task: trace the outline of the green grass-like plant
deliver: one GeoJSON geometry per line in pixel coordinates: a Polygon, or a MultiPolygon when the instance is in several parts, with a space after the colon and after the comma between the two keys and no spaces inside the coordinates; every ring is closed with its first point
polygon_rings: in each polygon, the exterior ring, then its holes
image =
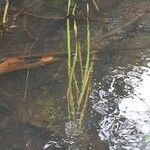
{"type": "MultiPolygon", "coordinates": [[[[73,23],[74,29],[74,47],[72,50],[73,45],[71,45],[71,35],[70,22],[70,18],[67,18],[67,41],[68,61],[68,87],[67,94],[68,110],[70,121],[74,121],[72,122],[80,129],[81,129],[83,120],[85,113],[86,107],[87,105],[90,88],[90,84],[91,74],[93,68],[93,64],[91,60],[90,49],[90,25],[88,16],[89,14],[89,4],[87,4],[87,12],[86,31],[86,60],[83,61],[81,50],[81,44],[78,37],[78,28],[75,17],[73,23]]],[[[67,14],[69,17],[70,13],[70,4],[73,2],[70,0],[68,0],[68,10],[67,14]]],[[[75,16],[76,4],[75,4],[72,10],[72,15],[74,15],[75,16]]]]}

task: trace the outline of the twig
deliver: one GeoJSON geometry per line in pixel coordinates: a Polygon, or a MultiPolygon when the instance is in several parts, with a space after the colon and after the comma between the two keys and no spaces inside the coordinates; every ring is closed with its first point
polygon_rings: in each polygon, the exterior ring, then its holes
{"type": "Polygon", "coordinates": [[[30,59],[32,61],[34,59],[39,59],[43,57],[50,56],[56,58],[57,57],[58,58],[67,56],[67,52],[52,52],[52,53],[38,54],[33,54],[29,56],[30,55],[22,56],[17,56],[19,55],[15,56],[14,55],[12,56],[11,54],[11,57],[7,57],[3,58],[0,59],[0,62],[3,62],[11,58],[17,58],[25,60],[29,62],[30,62],[30,59]]]}
{"type": "Polygon", "coordinates": [[[48,19],[59,20],[63,20],[67,17],[57,16],[42,16],[34,14],[29,12],[24,11],[19,15],[26,15],[40,19],[48,19]]]}
{"type": "Polygon", "coordinates": [[[26,63],[26,62],[21,60],[18,58],[11,58],[7,60],[0,64],[0,75],[3,74],[11,72],[18,70],[26,69],[30,70],[28,69],[39,67],[44,65],[51,64],[55,62],[61,61],[64,59],[57,58],[53,59],[53,57],[50,57],[49,60],[45,61],[41,60],[34,62],[30,63],[26,63]]]}
{"type": "MultiPolygon", "coordinates": [[[[34,14],[30,12],[23,11],[20,15],[28,15],[28,16],[40,19],[44,19],[49,20],[49,19],[56,20],[64,20],[68,17],[64,16],[42,16],[34,14]]],[[[89,15],[88,14],[88,19],[89,17],[90,21],[100,21],[100,18],[96,18],[89,15]]],[[[71,17],[75,17],[77,21],[78,20],[85,20],[87,19],[82,17],[82,18],[79,17],[78,19],[76,16],[69,16],[71,17]]]]}
{"type": "MultiPolygon", "coordinates": [[[[25,81],[25,85],[24,96],[23,100],[26,101],[27,99],[27,94],[29,81],[30,68],[28,68],[25,81]]],[[[29,57],[31,55],[32,49],[36,43],[38,38],[37,37],[31,46],[29,50],[28,55],[29,57]]],[[[20,69],[18,68],[20,67],[16,68],[16,69],[20,69]]],[[[24,66],[23,64],[22,67],[24,66]]]]}
{"type": "MultiPolygon", "coordinates": [[[[148,13],[150,12],[147,10],[146,10],[134,18],[130,21],[115,29],[108,33],[106,33],[106,34],[101,36],[100,39],[101,40],[103,41],[104,40],[107,38],[111,37],[115,35],[121,30],[128,27],[129,26],[133,24],[139,20],[141,18],[148,13]]],[[[97,34],[92,38],[91,42],[94,42],[97,37],[100,36],[101,32],[97,34]]]]}
{"type": "MultiPolygon", "coordinates": [[[[1,63],[5,61],[10,59],[11,58],[17,58],[21,60],[23,60],[27,62],[33,62],[33,60],[39,60],[45,57],[53,57],[55,60],[56,58],[59,59],[57,58],[61,59],[62,57],[66,57],[68,55],[67,52],[51,52],[53,53],[38,54],[33,55],[33,54],[29,56],[30,55],[22,56],[17,56],[19,55],[15,56],[14,55],[10,57],[1,58],[0,60],[0,64],[1,63]]],[[[146,46],[136,47],[130,48],[126,48],[122,49],[125,51],[126,50],[134,51],[132,50],[138,50],[149,49],[150,47],[150,45],[146,46]]],[[[99,50],[95,50],[91,51],[91,55],[97,54],[103,51],[105,48],[100,48],[99,50]]],[[[82,55],[86,54],[84,53],[86,52],[82,52],[82,55]]]]}
{"type": "MultiPolygon", "coordinates": [[[[3,63],[0,63],[0,75],[3,74],[17,70],[28,69],[29,69],[42,66],[48,64],[50,64],[56,62],[61,61],[64,59],[61,57],[66,57],[67,59],[67,53],[62,52],[60,53],[48,53],[43,55],[43,54],[34,55],[18,57],[14,57],[2,59],[0,61],[1,62],[3,63]]],[[[146,49],[150,48],[148,45],[148,47],[142,46],[144,47],[137,47],[122,49],[125,50],[139,50],[146,49]]],[[[102,49],[98,50],[96,50],[91,52],[91,55],[95,55],[104,50],[102,49]]],[[[83,54],[85,53],[84,51],[83,54]]]]}
{"type": "Polygon", "coordinates": [[[23,24],[24,30],[27,34],[27,36],[31,39],[33,39],[33,37],[31,33],[28,29],[27,24],[27,15],[25,15],[23,19],[23,24]]]}

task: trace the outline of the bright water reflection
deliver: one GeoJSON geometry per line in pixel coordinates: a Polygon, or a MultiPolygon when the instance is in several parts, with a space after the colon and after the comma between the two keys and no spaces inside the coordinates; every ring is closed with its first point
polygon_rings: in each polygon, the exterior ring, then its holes
{"type": "MultiPolygon", "coordinates": [[[[130,79],[131,84],[134,88],[134,93],[133,93],[125,98],[122,99],[119,105],[120,113],[120,114],[125,116],[126,118],[134,120],[137,124],[142,132],[144,132],[144,134],[150,134],[150,94],[149,90],[150,80],[150,68],[144,67],[140,67],[143,71],[143,72],[140,79],[136,79],[139,80],[136,85],[134,82],[136,81],[135,78],[137,77],[133,77],[129,76],[129,81],[130,79]]],[[[133,71],[132,73],[134,73],[133,71]]]]}
{"type": "Polygon", "coordinates": [[[99,127],[98,131],[101,139],[109,141],[110,148],[111,150],[130,149],[139,150],[144,149],[148,149],[146,145],[145,146],[144,136],[150,134],[150,94],[149,90],[150,80],[150,68],[147,66],[149,65],[141,66],[128,65],[128,68],[124,68],[118,67],[118,70],[114,70],[108,75],[104,76],[102,83],[97,84],[91,96],[93,104],[93,108],[97,113],[101,115],[101,119],[99,121],[99,127]]]}

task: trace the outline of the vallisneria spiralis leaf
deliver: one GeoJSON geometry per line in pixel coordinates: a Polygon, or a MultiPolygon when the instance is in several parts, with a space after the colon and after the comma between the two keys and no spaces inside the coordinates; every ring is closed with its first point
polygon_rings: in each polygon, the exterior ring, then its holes
{"type": "MultiPolygon", "coordinates": [[[[86,29],[86,37],[85,35],[86,40],[86,44],[85,48],[81,49],[81,45],[79,36],[80,36],[78,29],[78,25],[76,21],[76,18],[74,17],[72,25],[71,20],[72,21],[68,16],[67,21],[67,28],[66,26],[67,32],[67,41],[68,61],[68,83],[67,94],[68,112],[70,121],[74,123],[78,129],[81,129],[84,117],[86,113],[86,109],[88,101],[90,91],[91,73],[93,68],[93,64],[92,59],[90,54],[91,48],[91,40],[90,25],[89,18],[88,18],[90,10],[89,9],[89,5],[87,2],[86,9],[87,9],[86,26],[85,31],[86,29]],[[82,58],[82,51],[85,50],[85,57],[82,58]],[[72,30],[71,26],[73,25],[73,30],[72,30]]],[[[70,14],[70,13],[75,16],[76,14],[76,12],[77,4],[74,4],[74,6],[72,10],[70,10],[71,0],[68,0],[68,10],[67,14],[71,15],[70,14]]]]}
{"type": "Polygon", "coordinates": [[[67,17],[70,13],[71,3],[71,0],[68,0],[68,6],[67,13],[67,17]]]}

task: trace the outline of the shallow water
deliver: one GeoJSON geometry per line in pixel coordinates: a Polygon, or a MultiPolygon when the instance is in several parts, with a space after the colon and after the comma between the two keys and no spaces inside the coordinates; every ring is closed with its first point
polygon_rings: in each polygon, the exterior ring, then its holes
{"type": "MultiPolygon", "coordinates": [[[[150,77],[150,20],[149,13],[144,15],[132,24],[124,28],[120,28],[117,33],[109,36],[103,39],[103,35],[112,31],[129,22],[139,15],[145,10],[150,8],[150,4],[149,0],[126,0],[122,1],[116,0],[112,0],[108,5],[106,1],[102,1],[102,7],[100,13],[96,11],[92,5],[91,14],[92,17],[99,17],[98,21],[90,21],[91,35],[91,46],[92,50],[100,50],[95,59],[94,63],[94,67],[91,84],[91,92],[89,98],[89,103],[86,115],[84,119],[83,130],[79,131],[72,127],[70,121],[68,121],[66,93],[67,89],[67,69],[66,56],[62,60],[49,65],[44,66],[28,70],[21,70],[6,74],[0,75],[0,149],[7,150],[39,150],[43,149],[50,150],[56,149],[69,150],[84,150],[88,149],[99,150],[150,150],[150,144],[148,141],[150,137],[150,95],[149,91],[150,77]]],[[[20,56],[36,54],[43,54],[51,52],[61,52],[66,50],[66,33],[65,20],[40,19],[35,17],[27,16],[17,16],[13,15],[17,18],[11,22],[10,32],[5,33],[0,39],[0,59],[12,56],[20,56]]],[[[38,3],[33,7],[26,10],[41,16],[48,16],[52,15],[65,16],[66,11],[66,1],[50,2],[47,0],[38,3]]],[[[78,24],[80,31],[80,36],[84,48],[85,36],[85,27],[84,18],[78,19],[78,24]]],[[[21,9],[29,5],[29,1],[12,1],[11,5],[21,9]]],[[[78,9],[78,16],[84,16],[85,10],[85,1],[83,1],[78,9]]]]}

